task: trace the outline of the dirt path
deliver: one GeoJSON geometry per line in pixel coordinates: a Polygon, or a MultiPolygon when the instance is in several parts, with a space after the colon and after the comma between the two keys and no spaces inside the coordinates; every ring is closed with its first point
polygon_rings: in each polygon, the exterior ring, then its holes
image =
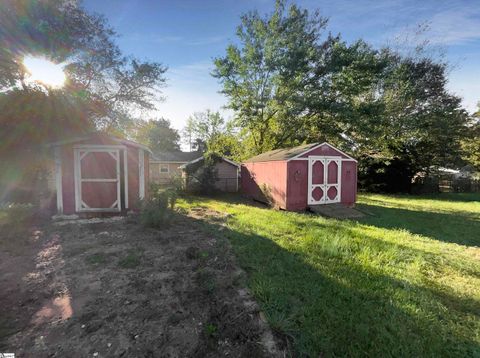
{"type": "Polygon", "coordinates": [[[4,350],[17,353],[17,357],[265,357],[280,355],[269,329],[259,318],[258,308],[244,287],[244,274],[237,266],[226,241],[214,239],[201,230],[193,218],[181,216],[171,228],[160,231],[141,228],[132,218],[100,223],[69,224],[60,226],[49,225],[21,254],[0,253],[1,282],[0,309],[4,321],[0,323],[0,337],[10,335],[0,345],[4,350]]]}

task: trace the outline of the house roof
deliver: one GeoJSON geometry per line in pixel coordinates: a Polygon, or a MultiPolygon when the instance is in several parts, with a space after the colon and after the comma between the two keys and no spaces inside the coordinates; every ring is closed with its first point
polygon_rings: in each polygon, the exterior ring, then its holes
{"type": "Polygon", "coordinates": [[[198,158],[202,156],[202,153],[199,151],[190,152],[176,151],[172,151],[170,152],[158,152],[154,153],[153,158],[152,156],[151,162],[166,162],[185,163],[189,162],[198,158]]]}
{"type": "MultiPolygon", "coordinates": [[[[200,161],[204,161],[204,157],[202,156],[195,159],[180,166],[181,169],[185,168],[190,165],[200,161]]],[[[221,157],[222,160],[226,162],[239,168],[240,166],[239,164],[227,158],[223,157],[221,157]]]]}
{"type": "Polygon", "coordinates": [[[261,154],[248,159],[243,162],[258,162],[277,161],[281,161],[290,159],[299,155],[316,147],[320,143],[311,143],[290,148],[273,150],[261,154]]]}
{"type": "Polygon", "coordinates": [[[59,141],[48,143],[47,145],[51,147],[59,146],[78,142],[94,138],[102,139],[103,138],[107,138],[111,140],[115,141],[121,144],[143,149],[151,153],[153,152],[146,146],[142,144],[129,140],[99,132],[96,132],[88,134],[82,136],[74,137],[67,139],[59,141]]]}

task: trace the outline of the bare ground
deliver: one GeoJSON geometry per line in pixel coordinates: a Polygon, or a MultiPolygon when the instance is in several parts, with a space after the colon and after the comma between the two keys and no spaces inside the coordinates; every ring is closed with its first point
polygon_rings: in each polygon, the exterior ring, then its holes
{"type": "Polygon", "coordinates": [[[207,215],[221,222],[222,216],[218,213],[204,213],[200,211],[192,213],[193,217],[179,216],[171,227],[163,230],[145,229],[138,225],[135,218],[97,222],[86,221],[61,225],[48,224],[39,229],[33,229],[30,236],[20,245],[9,245],[12,249],[0,250],[0,352],[14,352],[20,357],[267,357],[282,355],[268,327],[260,318],[258,307],[246,289],[244,273],[237,266],[227,241],[213,238],[201,230],[195,219],[207,215]]]}

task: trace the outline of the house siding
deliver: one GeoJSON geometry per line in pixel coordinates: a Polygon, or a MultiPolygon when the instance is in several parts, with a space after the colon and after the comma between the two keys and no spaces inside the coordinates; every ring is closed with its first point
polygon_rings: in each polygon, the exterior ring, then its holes
{"type": "Polygon", "coordinates": [[[150,180],[152,183],[164,185],[165,184],[170,184],[175,177],[181,177],[183,171],[179,167],[186,162],[161,162],[153,161],[148,164],[150,164],[150,180]],[[165,165],[168,166],[169,172],[167,173],[161,173],[160,168],[165,165]]]}

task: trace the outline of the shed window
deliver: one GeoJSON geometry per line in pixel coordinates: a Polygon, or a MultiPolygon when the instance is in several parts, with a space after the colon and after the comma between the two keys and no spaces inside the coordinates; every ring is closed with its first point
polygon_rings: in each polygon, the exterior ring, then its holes
{"type": "Polygon", "coordinates": [[[160,165],[160,173],[169,173],[169,169],[168,165],[160,165]]]}

